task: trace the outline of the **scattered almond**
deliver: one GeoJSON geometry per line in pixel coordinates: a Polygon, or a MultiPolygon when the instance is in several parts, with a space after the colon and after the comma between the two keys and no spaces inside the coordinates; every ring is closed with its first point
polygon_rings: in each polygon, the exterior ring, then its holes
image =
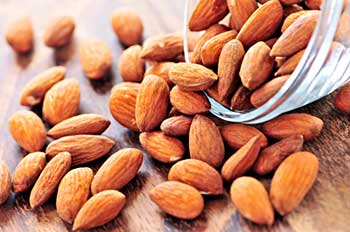
{"type": "Polygon", "coordinates": [[[347,114],[350,114],[350,83],[347,83],[337,92],[334,103],[335,107],[340,111],[347,114]]]}
{"type": "Polygon", "coordinates": [[[9,197],[11,193],[11,177],[9,168],[7,165],[7,164],[0,160],[0,205],[4,203],[9,197]]]}
{"type": "Polygon", "coordinates": [[[118,66],[119,72],[121,76],[124,81],[135,82],[141,82],[143,78],[145,70],[145,63],[141,56],[142,47],[139,45],[134,45],[124,50],[120,57],[118,66]]]}
{"type": "Polygon", "coordinates": [[[34,36],[31,19],[27,17],[24,17],[16,19],[9,24],[6,33],[6,38],[7,42],[13,49],[15,51],[19,53],[26,53],[30,52],[33,48],[34,44],[34,36]]]}
{"type": "Polygon", "coordinates": [[[67,45],[70,41],[73,35],[73,34],[75,27],[74,19],[72,17],[66,16],[62,16],[64,17],[59,17],[55,19],[51,22],[50,23],[46,29],[44,36],[44,41],[46,45],[46,46],[50,47],[57,48],[67,45]]]}
{"type": "Polygon", "coordinates": [[[192,122],[192,118],[187,116],[179,115],[180,116],[176,116],[170,117],[162,122],[161,126],[160,127],[161,131],[166,135],[171,136],[185,136],[189,134],[189,130],[192,122]]]}

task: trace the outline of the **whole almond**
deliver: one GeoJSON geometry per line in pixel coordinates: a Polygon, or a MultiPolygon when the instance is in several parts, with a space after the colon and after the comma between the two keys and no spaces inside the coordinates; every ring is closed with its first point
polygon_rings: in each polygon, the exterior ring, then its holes
{"type": "Polygon", "coordinates": [[[43,104],[43,116],[47,122],[51,125],[55,125],[69,118],[74,116],[78,113],[80,104],[80,88],[77,80],[73,79],[68,79],[61,81],[56,84],[46,93],[43,104]]]}
{"type": "Polygon", "coordinates": [[[41,119],[34,113],[30,111],[21,110],[16,112],[9,118],[8,123],[9,130],[12,136],[17,143],[24,149],[29,152],[33,152],[41,150],[45,144],[46,140],[46,130],[44,125],[41,119]]]}
{"type": "Polygon", "coordinates": [[[25,53],[29,52],[33,49],[34,41],[34,36],[31,19],[27,17],[21,17],[9,23],[6,33],[6,37],[7,43],[11,46],[13,50],[19,53],[25,53]]]}
{"type": "Polygon", "coordinates": [[[173,84],[169,77],[169,71],[171,67],[176,63],[173,62],[160,62],[154,64],[146,70],[145,75],[146,76],[152,74],[157,76],[160,77],[166,81],[169,86],[172,86],[173,84]]]}
{"type": "Polygon", "coordinates": [[[138,149],[132,148],[124,148],[115,153],[108,158],[98,170],[94,177],[91,185],[91,189],[93,194],[106,190],[118,190],[122,188],[132,180],[136,175],[141,166],[143,160],[143,156],[142,152],[138,149]]]}
{"type": "Polygon", "coordinates": [[[90,195],[90,187],[93,177],[93,170],[87,167],[82,168],[77,168],[70,171],[64,176],[59,185],[57,193],[56,204],[57,213],[61,219],[71,224],[72,224],[77,214],[81,208],[88,199],[90,195]]]}
{"type": "Polygon", "coordinates": [[[7,164],[0,160],[0,205],[4,203],[9,197],[11,193],[11,177],[9,168],[7,165],[7,164]]]}
{"type": "Polygon", "coordinates": [[[318,168],[319,165],[317,157],[313,154],[308,152],[298,152],[291,155],[286,159],[282,163],[278,168],[275,173],[272,179],[270,191],[270,198],[274,207],[280,215],[285,215],[293,211],[300,203],[311,188],[317,176],[318,168]]]}
{"type": "Polygon", "coordinates": [[[83,206],[78,213],[74,222],[73,227],[73,231],[80,230],[85,230],[97,227],[107,223],[113,220],[119,214],[121,210],[124,206],[126,201],[125,195],[118,191],[114,190],[108,190],[99,193],[91,197],[83,206]]]}
{"type": "Polygon", "coordinates": [[[292,113],[290,114],[286,114],[278,117],[269,121],[263,124],[262,129],[263,132],[266,136],[277,139],[281,139],[286,138],[293,135],[303,135],[304,141],[312,140],[320,134],[323,127],[323,121],[316,117],[308,114],[302,113],[292,113]]]}
{"type": "Polygon", "coordinates": [[[70,41],[73,35],[73,34],[75,27],[74,19],[71,17],[67,16],[64,16],[56,18],[47,26],[44,36],[44,41],[46,45],[46,46],[50,47],[57,48],[67,45],[70,41]]]}
{"type": "Polygon", "coordinates": [[[175,181],[167,181],[158,185],[150,191],[150,196],[151,200],[155,202],[162,210],[171,215],[178,218],[183,219],[193,219],[199,216],[202,211],[204,207],[204,201],[199,191],[192,187],[192,186],[175,181]]]}
{"type": "Polygon", "coordinates": [[[253,13],[258,7],[257,2],[254,0],[227,0],[228,7],[231,14],[231,20],[230,20],[232,27],[238,31],[239,31],[247,20],[253,13]]]}
{"type": "Polygon", "coordinates": [[[62,178],[69,170],[71,166],[72,160],[71,155],[67,152],[61,152],[51,159],[41,173],[39,177],[35,183],[31,191],[29,200],[31,208],[35,208],[40,206],[44,204],[53,194],[56,190],[62,178]]]}
{"type": "Polygon", "coordinates": [[[189,131],[192,120],[192,118],[186,116],[181,115],[177,116],[174,116],[167,119],[163,121],[160,127],[161,131],[166,135],[171,136],[185,136],[189,134],[189,131]]]}
{"type": "Polygon", "coordinates": [[[334,104],[337,109],[342,112],[348,114],[350,114],[350,83],[347,83],[338,91],[335,97],[334,104]]]}
{"type": "Polygon", "coordinates": [[[215,195],[219,195],[223,193],[223,182],[221,177],[217,170],[216,170],[208,164],[202,161],[193,159],[187,159],[178,162],[172,166],[169,172],[168,177],[168,181],[178,181],[190,185],[195,188],[199,191],[204,194],[215,195]]]}
{"type": "Polygon", "coordinates": [[[222,19],[227,15],[228,11],[226,0],[202,0],[198,1],[192,13],[188,24],[191,31],[199,31],[207,29],[209,27],[214,24],[218,22],[222,19]]]}
{"type": "Polygon", "coordinates": [[[293,73],[300,61],[304,54],[305,50],[305,49],[302,50],[296,53],[290,57],[285,61],[283,63],[279,68],[275,74],[275,76],[288,75],[293,73]]]}
{"type": "Polygon", "coordinates": [[[162,121],[166,118],[168,112],[169,98],[169,88],[166,82],[161,78],[157,76],[153,75],[147,75],[142,82],[137,96],[136,103],[135,115],[136,123],[140,131],[150,131],[154,129],[160,125],[162,121]]]}
{"type": "Polygon", "coordinates": [[[166,163],[172,163],[181,159],[185,152],[185,148],[183,144],[179,139],[165,135],[163,132],[157,131],[152,132],[144,132],[140,134],[139,138],[140,142],[143,147],[151,157],[161,162],[166,163]]]}
{"type": "Polygon", "coordinates": [[[201,160],[209,164],[214,167],[218,167],[222,162],[224,158],[224,144],[219,130],[215,124],[212,120],[204,116],[200,115],[196,115],[193,119],[190,129],[189,136],[189,150],[191,158],[201,160]]]}
{"type": "Polygon", "coordinates": [[[22,91],[20,98],[20,104],[25,106],[29,106],[32,107],[41,103],[43,100],[46,93],[51,87],[64,78],[66,72],[66,68],[62,66],[55,66],[53,67],[48,69],[42,72],[37,75],[27,83],[22,91]]]}
{"type": "Polygon", "coordinates": [[[274,221],[274,212],[270,201],[269,196],[264,186],[259,181],[252,177],[245,176],[236,179],[231,186],[230,191],[230,195],[232,200],[234,204],[238,210],[245,218],[258,224],[265,225],[272,225],[274,221]]]}
{"type": "Polygon", "coordinates": [[[89,79],[94,80],[101,79],[105,77],[109,71],[111,67],[112,63],[112,56],[110,50],[107,45],[103,42],[95,39],[91,39],[84,42],[81,46],[79,50],[80,56],[80,62],[83,70],[85,74],[89,79]]]}
{"type": "Polygon", "coordinates": [[[105,155],[111,150],[115,143],[114,141],[104,136],[94,135],[74,135],[72,136],[66,136],[52,142],[47,146],[46,151],[47,156],[51,158],[55,156],[61,152],[66,151],[70,153],[72,157],[72,166],[76,166],[78,165],[87,163],[97,159],[105,155]]]}
{"type": "Polygon", "coordinates": [[[124,50],[120,57],[118,66],[119,72],[121,76],[124,81],[137,82],[141,82],[143,78],[145,70],[145,63],[141,56],[142,47],[139,45],[134,45],[124,50]]]}
{"type": "Polygon", "coordinates": [[[253,90],[265,83],[268,79],[272,73],[274,65],[274,61],[273,57],[270,57],[270,53],[271,49],[263,42],[259,42],[254,45],[250,47],[243,59],[239,74],[242,82],[243,86],[251,90],[253,90]]]}
{"type": "Polygon", "coordinates": [[[308,10],[301,10],[303,11],[299,11],[289,15],[290,16],[286,17],[281,28],[281,32],[284,33],[290,26],[291,25],[300,17],[314,11],[308,10]]]}
{"type": "Polygon", "coordinates": [[[240,110],[240,111],[249,109],[253,108],[253,107],[250,102],[250,97],[252,93],[251,91],[243,86],[240,86],[235,92],[232,97],[231,102],[231,109],[234,110],[240,110]]]}
{"type": "Polygon", "coordinates": [[[277,0],[272,0],[265,3],[254,12],[243,25],[237,36],[237,39],[240,40],[245,47],[249,47],[259,41],[262,41],[267,39],[274,34],[280,25],[283,15],[283,9],[281,3],[277,0]]]}
{"type": "Polygon", "coordinates": [[[314,10],[320,10],[323,2],[323,0],[305,0],[305,3],[308,8],[314,10]]]}
{"type": "Polygon", "coordinates": [[[110,121],[106,117],[96,114],[82,114],[65,120],[57,124],[48,131],[48,135],[53,138],[57,139],[62,137],[71,135],[86,134],[98,135],[103,133],[110,125],[110,121]]]}
{"type": "Polygon", "coordinates": [[[238,149],[245,145],[251,139],[256,136],[259,136],[260,145],[261,147],[265,147],[268,145],[268,141],[265,135],[260,131],[254,127],[248,125],[238,124],[230,124],[223,126],[220,130],[222,136],[224,140],[230,147],[234,149],[238,149]]]}
{"type": "Polygon", "coordinates": [[[25,156],[18,164],[15,170],[13,175],[12,186],[13,192],[24,192],[28,190],[34,183],[44,168],[46,164],[46,157],[45,153],[41,152],[34,152],[25,156]]]}
{"type": "Polygon", "coordinates": [[[257,158],[259,154],[260,148],[260,142],[259,137],[261,136],[256,136],[251,139],[243,146],[232,155],[224,164],[222,168],[221,173],[222,177],[227,181],[230,182],[243,175],[252,167],[257,158]]]}

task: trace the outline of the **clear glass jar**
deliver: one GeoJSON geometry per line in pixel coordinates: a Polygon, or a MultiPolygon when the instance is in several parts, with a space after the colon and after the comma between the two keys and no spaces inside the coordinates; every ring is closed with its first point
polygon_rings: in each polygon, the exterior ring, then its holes
{"type": "MultiPolygon", "coordinates": [[[[331,93],[343,85],[350,80],[350,0],[324,0],[319,20],[308,46],[301,60],[292,75],[274,97],[258,108],[245,111],[233,111],[217,102],[207,94],[207,96],[211,104],[211,113],[224,120],[232,122],[238,122],[248,124],[258,124],[269,120],[281,114],[303,106],[313,102],[331,93]],[[335,38],[336,30],[342,30],[342,38],[335,38]],[[338,46],[334,46],[333,41],[336,41],[338,46]]],[[[186,39],[188,31],[188,20],[197,0],[186,0],[183,32],[186,39]]],[[[184,44],[185,58],[188,63],[189,61],[188,43],[185,39],[184,44]]]]}

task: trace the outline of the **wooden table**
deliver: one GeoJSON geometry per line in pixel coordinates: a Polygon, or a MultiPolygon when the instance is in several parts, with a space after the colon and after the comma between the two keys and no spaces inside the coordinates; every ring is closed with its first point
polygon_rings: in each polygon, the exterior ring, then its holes
{"type": "MultiPolygon", "coordinates": [[[[68,0],[55,1],[35,0],[30,1],[12,0],[0,0],[0,158],[9,164],[12,172],[19,161],[25,154],[9,135],[7,124],[8,117],[17,110],[25,108],[18,105],[20,91],[28,80],[41,71],[56,64],[65,65],[68,69],[67,77],[74,77],[79,81],[81,88],[81,113],[97,113],[109,117],[112,123],[106,134],[117,142],[113,152],[123,147],[134,147],[141,148],[138,139],[138,134],[125,129],[112,119],[107,104],[111,88],[121,80],[117,68],[118,59],[123,49],[114,35],[110,25],[109,18],[113,9],[121,5],[133,6],[141,15],[144,22],[145,36],[181,30],[184,1],[142,0],[125,0],[119,1],[101,0],[97,1],[87,0],[74,1],[68,0]],[[88,37],[96,37],[108,43],[113,53],[113,74],[108,80],[92,82],[85,78],[80,67],[77,46],[81,40],[88,37]],[[4,38],[5,25],[8,20],[22,14],[26,14],[32,16],[35,32],[35,50],[30,56],[18,57],[6,44],[4,38]],[[76,19],[77,27],[74,40],[69,47],[56,52],[43,45],[42,35],[48,20],[55,15],[71,15],[76,19]]],[[[283,218],[277,217],[276,223],[270,228],[257,226],[242,218],[236,211],[227,194],[220,197],[206,197],[206,208],[198,219],[190,221],[178,220],[161,212],[150,200],[148,194],[153,187],[165,179],[170,166],[159,163],[145,156],[145,160],[137,177],[121,191],[127,196],[127,203],[119,217],[95,231],[271,231],[350,231],[350,136],[349,117],[335,112],[332,103],[333,97],[329,97],[300,110],[321,117],[325,122],[325,127],[320,137],[304,146],[305,150],[313,152],[320,158],[320,171],[315,185],[300,206],[291,214],[283,218]]],[[[70,231],[71,225],[65,223],[57,216],[54,199],[37,210],[31,210],[28,203],[28,194],[13,195],[4,205],[0,206],[0,231],[12,232],[27,231],[70,231]]],[[[92,164],[96,168],[106,158],[92,164]]],[[[262,180],[268,186],[270,177],[262,180]]],[[[40,108],[34,110],[40,114],[40,108]]]]}

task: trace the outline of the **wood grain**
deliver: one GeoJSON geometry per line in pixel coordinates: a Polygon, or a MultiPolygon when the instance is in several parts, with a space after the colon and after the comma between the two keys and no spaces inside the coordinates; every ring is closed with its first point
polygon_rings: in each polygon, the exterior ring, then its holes
{"type": "MultiPolygon", "coordinates": [[[[68,0],[55,1],[35,0],[30,1],[10,0],[0,0],[0,158],[9,164],[12,172],[25,152],[19,148],[9,134],[6,121],[12,113],[23,108],[19,106],[19,94],[25,83],[37,73],[56,64],[65,65],[68,69],[67,78],[77,78],[81,87],[81,113],[96,113],[104,115],[111,119],[112,124],[105,134],[117,141],[113,152],[124,147],[140,147],[137,134],[125,129],[111,118],[107,104],[111,88],[121,80],[117,68],[118,59],[123,48],[114,35],[110,26],[109,17],[113,9],[122,5],[132,6],[140,13],[145,25],[145,36],[181,30],[184,0],[178,1],[146,0],[141,1],[133,0],[112,1],[108,0],[93,1],[89,0],[72,1],[68,0]],[[82,73],[76,48],[81,40],[88,37],[103,39],[113,51],[113,71],[106,81],[90,82],[82,73]],[[23,13],[32,17],[35,33],[35,51],[27,56],[16,56],[3,39],[7,21],[23,13]],[[66,48],[56,51],[43,46],[43,33],[49,19],[57,15],[71,15],[76,19],[77,27],[73,42],[66,48]]],[[[313,152],[320,158],[320,171],[315,185],[297,210],[284,218],[278,217],[275,224],[271,228],[256,226],[238,215],[226,192],[222,197],[207,197],[205,211],[198,219],[190,221],[179,220],[164,214],[150,200],[148,194],[152,187],[165,180],[170,166],[161,164],[146,156],[139,175],[121,191],[127,196],[127,204],[119,217],[106,225],[92,231],[349,231],[350,199],[350,136],[349,117],[336,112],[332,104],[332,96],[299,110],[321,117],[325,122],[325,127],[321,135],[315,140],[306,144],[305,150],[313,152]]],[[[56,212],[54,199],[37,210],[30,210],[28,202],[28,194],[11,195],[10,200],[0,207],[0,231],[70,231],[71,225],[65,223],[59,219],[56,212]]],[[[106,157],[92,164],[95,170],[106,157]]],[[[270,177],[261,180],[268,186],[270,177]]],[[[40,115],[40,107],[33,109],[40,115]]]]}

